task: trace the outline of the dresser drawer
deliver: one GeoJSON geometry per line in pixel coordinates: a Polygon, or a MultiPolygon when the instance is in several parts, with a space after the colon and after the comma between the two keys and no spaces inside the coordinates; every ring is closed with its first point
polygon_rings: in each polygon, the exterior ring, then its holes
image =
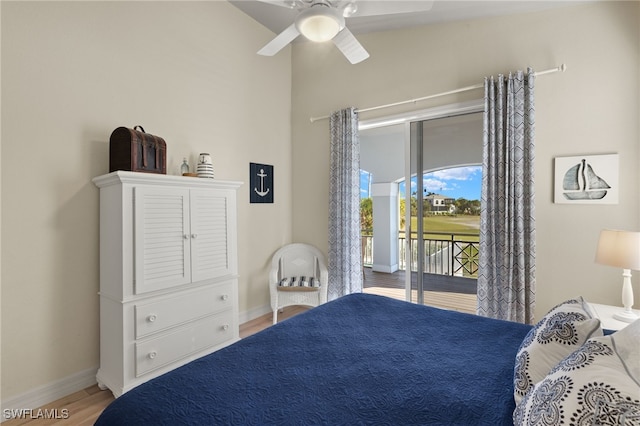
{"type": "Polygon", "coordinates": [[[199,320],[186,326],[171,331],[158,337],[142,342],[136,343],[136,377],[139,377],[153,370],[174,362],[189,355],[224,342],[235,337],[233,330],[236,326],[233,321],[232,310],[227,310],[199,320]]]}
{"type": "Polygon", "coordinates": [[[232,298],[232,282],[193,291],[185,292],[153,302],[135,305],[135,338],[138,339],[194,320],[232,307],[234,302],[232,298]]]}

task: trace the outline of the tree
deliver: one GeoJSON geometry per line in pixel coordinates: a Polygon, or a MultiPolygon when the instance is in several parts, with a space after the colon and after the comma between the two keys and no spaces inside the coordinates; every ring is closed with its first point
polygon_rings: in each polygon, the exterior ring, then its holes
{"type": "Polygon", "coordinates": [[[369,198],[362,198],[360,201],[360,212],[361,228],[361,232],[370,232],[373,228],[373,219],[372,204],[372,200],[369,196],[369,198]]]}
{"type": "Polygon", "coordinates": [[[481,205],[481,201],[479,200],[474,200],[470,201],[470,214],[473,215],[480,215],[481,205]]]}
{"type": "Polygon", "coordinates": [[[410,213],[411,217],[417,217],[417,199],[416,192],[413,192],[411,197],[410,200],[411,205],[410,208],[411,209],[410,213]]]}
{"type": "Polygon", "coordinates": [[[473,215],[480,215],[480,200],[468,200],[464,198],[458,198],[454,203],[456,207],[456,211],[458,214],[473,215]]]}

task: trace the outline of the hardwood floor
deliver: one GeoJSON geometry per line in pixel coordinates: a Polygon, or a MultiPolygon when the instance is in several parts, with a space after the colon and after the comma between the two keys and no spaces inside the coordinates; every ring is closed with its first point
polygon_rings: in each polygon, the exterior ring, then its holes
{"type": "MultiPolygon", "coordinates": [[[[98,416],[109,403],[114,399],[111,392],[101,390],[95,385],[80,391],[72,394],[44,406],[19,415],[15,418],[2,423],[3,426],[30,425],[93,425],[98,416]]],[[[6,415],[5,411],[2,415],[6,415]]]]}
{"type": "MultiPolygon", "coordinates": [[[[441,308],[475,314],[477,302],[476,289],[476,280],[472,279],[431,274],[425,274],[425,285],[424,298],[425,304],[441,308]]],[[[374,294],[381,295],[401,300],[406,300],[405,279],[405,271],[398,271],[391,273],[374,272],[368,266],[364,271],[364,292],[374,294]]],[[[412,291],[412,301],[417,301],[417,292],[414,287],[412,291]]],[[[412,281],[415,285],[415,273],[412,273],[412,281]]]]}
{"type": "MultiPolygon", "coordinates": [[[[269,313],[247,322],[240,325],[239,333],[241,338],[244,338],[252,334],[254,334],[272,325],[272,313],[269,313]]],[[[303,306],[291,306],[283,309],[278,315],[278,322],[291,317],[299,313],[307,311],[310,308],[303,306]]]]}
{"type": "MultiPolygon", "coordinates": [[[[26,413],[19,417],[3,422],[1,426],[11,426],[26,425],[30,426],[45,425],[93,425],[100,414],[113,399],[113,395],[108,391],[102,391],[95,385],[67,396],[44,406],[26,413]]],[[[475,313],[475,307],[476,299],[475,295],[454,293],[427,291],[425,297],[429,304],[439,307],[467,312],[475,313]]],[[[272,325],[272,314],[269,313],[240,325],[240,337],[243,338],[260,331],[272,325]]],[[[364,292],[381,295],[404,300],[405,290],[401,288],[395,288],[391,285],[384,285],[379,282],[373,287],[365,288],[364,292]]],[[[300,306],[292,306],[284,309],[278,316],[279,322],[309,309],[310,308],[300,306]]],[[[373,284],[370,280],[369,284],[373,284]]]]}
{"type": "MultiPolygon", "coordinates": [[[[106,406],[114,399],[111,392],[100,390],[96,384],[85,389],[55,401],[40,408],[24,413],[20,416],[3,422],[1,426],[11,426],[26,425],[30,426],[47,425],[55,425],[76,426],[93,425],[106,406]]],[[[260,331],[272,325],[272,313],[269,313],[240,325],[240,337],[243,338],[260,331]]],[[[278,316],[280,322],[281,321],[309,309],[305,307],[292,306],[284,309],[278,316]]]]}

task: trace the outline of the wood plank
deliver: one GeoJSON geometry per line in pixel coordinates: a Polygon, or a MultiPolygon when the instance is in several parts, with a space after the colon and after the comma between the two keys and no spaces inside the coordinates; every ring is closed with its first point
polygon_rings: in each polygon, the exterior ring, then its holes
{"type": "MultiPolygon", "coordinates": [[[[476,280],[466,278],[425,274],[427,284],[438,291],[430,290],[424,291],[424,300],[426,305],[463,312],[476,314],[477,298],[475,292],[476,280]],[[463,288],[463,293],[453,290],[463,288]],[[440,291],[444,289],[449,291],[440,291]]],[[[405,279],[405,271],[397,271],[393,273],[374,272],[371,268],[366,267],[364,271],[364,287],[363,292],[385,296],[400,300],[406,300],[405,279]]],[[[417,300],[417,291],[413,288],[411,298],[412,302],[417,300]]],[[[415,272],[412,280],[415,284],[415,272]]]]}
{"type": "MultiPolygon", "coordinates": [[[[426,305],[462,312],[476,314],[477,297],[474,295],[455,293],[424,291],[424,300],[426,305]]],[[[405,289],[378,287],[368,287],[363,290],[364,293],[380,295],[400,300],[405,300],[405,289]]],[[[417,300],[417,293],[414,289],[412,292],[412,301],[417,300]]]]}
{"type": "Polygon", "coordinates": [[[81,424],[88,419],[89,424],[93,424],[102,411],[114,398],[111,392],[100,391],[96,384],[88,388],[74,393],[38,408],[33,410],[22,417],[3,422],[3,426],[32,425],[74,425],[81,424]]]}
{"type": "MultiPolygon", "coordinates": [[[[256,333],[272,325],[272,313],[268,313],[240,325],[240,337],[243,338],[256,333]]],[[[278,313],[278,320],[279,322],[303,312],[304,312],[312,308],[305,306],[288,306],[278,313]]]]}

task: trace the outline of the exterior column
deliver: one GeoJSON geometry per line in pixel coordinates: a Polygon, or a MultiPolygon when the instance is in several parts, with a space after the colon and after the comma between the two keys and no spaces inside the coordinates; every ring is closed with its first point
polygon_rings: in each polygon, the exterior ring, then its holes
{"type": "Polygon", "coordinates": [[[372,184],[371,192],[373,209],[373,261],[372,270],[378,272],[393,273],[399,269],[398,262],[398,232],[399,223],[398,216],[399,212],[398,195],[399,195],[398,184],[394,182],[388,183],[376,183],[372,184]]]}

